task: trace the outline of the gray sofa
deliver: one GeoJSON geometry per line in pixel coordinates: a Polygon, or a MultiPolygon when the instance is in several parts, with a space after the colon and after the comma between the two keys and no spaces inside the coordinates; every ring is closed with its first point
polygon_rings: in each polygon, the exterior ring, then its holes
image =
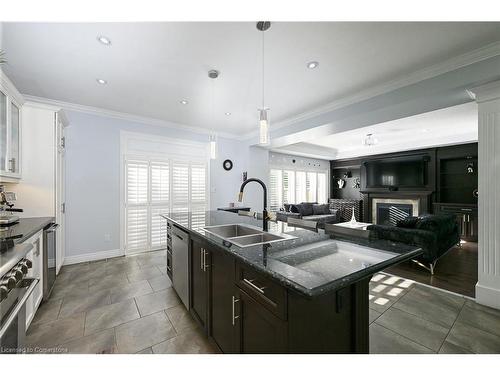
{"type": "Polygon", "coordinates": [[[339,210],[334,209],[330,209],[329,204],[321,204],[304,202],[299,204],[285,204],[284,210],[276,212],[277,220],[287,222],[290,217],[298,219],[314,221],[317,222],[319,227],[323,226],[326,223],[336,223],[341,221],[339,210]]]}

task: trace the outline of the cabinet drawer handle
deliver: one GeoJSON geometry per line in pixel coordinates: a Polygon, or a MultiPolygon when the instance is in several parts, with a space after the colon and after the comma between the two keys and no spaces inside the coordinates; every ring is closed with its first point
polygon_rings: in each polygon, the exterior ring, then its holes
{"type": "Polygon", "coordinates": [[[204,248],[203,253],[203,271],[206,272],[206,270],[209,266],[206,263],[206,256],[207,252],[204,248]]]}
{"type": "Polygon", "coordinates": [[[242,280],[248,285],[259,292],[259,293],[263,294],[265,293],[264,291],[265,287],[259,287],[254,284],[253,283],[254,280],[249,280],[245,278],[242,280]]]}
{"type": "Polygon", "coordinates": [[[204,250],[205,249],[201,248],[200,253],[200,268],[203,272],[204,270],[204,250]]]}
{"type": "Polygon", "coordinates": [[[232,297],[232,323],[233,327],[235,324],[235,320],[239,318],[239,316],[235,316],[235,303],[241,301],[233,296],[232,297]]]}

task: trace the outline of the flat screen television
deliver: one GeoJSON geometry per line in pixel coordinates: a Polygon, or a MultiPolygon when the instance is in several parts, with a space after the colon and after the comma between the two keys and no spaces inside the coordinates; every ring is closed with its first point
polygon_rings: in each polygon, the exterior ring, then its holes
{"type": "Polygon", "coordinates": [[[414,188],[425,187],[426,183],[426,171],[427,161],[425,157],[421,156],[415,156],[411,157],[403,157],[368,161],[364,163],[366,174],[366,188],[383,188],[387,187],[408,188],[414,188]]]}

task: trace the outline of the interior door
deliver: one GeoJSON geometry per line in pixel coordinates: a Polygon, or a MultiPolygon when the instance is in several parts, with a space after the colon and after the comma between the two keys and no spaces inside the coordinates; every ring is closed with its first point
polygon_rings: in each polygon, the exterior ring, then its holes
{"type": "Polygon", "coordinates": [[[56,114],[55,122],[56,132],[55,130],[56,140],[56,177],[56,205],[55,209],[56,215],[56,223],[60,225],[56,232],[56,273],[58,274],[63,263],[65,254],[65,214],[66,210],[65,195],[65,145],[66,147],[65,140],[64,126],[58,115],[56,114]]]}

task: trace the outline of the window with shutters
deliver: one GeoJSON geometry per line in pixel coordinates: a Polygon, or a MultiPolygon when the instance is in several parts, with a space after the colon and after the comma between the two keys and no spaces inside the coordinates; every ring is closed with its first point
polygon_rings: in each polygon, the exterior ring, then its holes
{"type": "Polygon", "coordinates": [[[208,180],[207,163],[169,159],[159,160],[142,159],[125,159],[125,200],[124,204],[125,218],[125,251],[129,254],[166,248],[166,220],[159,215],[163,213],[180,212],[200,212],[200,224],[202,215],[208,208],[208,180]]]}
{"type": "Polygon", "coordinates": [[[328,197],[328,171],[322,171],[284,170],[277,168],[270,168],[270,200],[269,202],[271,211],[276,211],[283,208],[284,204],[289,204],[305,202],[310,202],[327,203],[328,197]]]}

